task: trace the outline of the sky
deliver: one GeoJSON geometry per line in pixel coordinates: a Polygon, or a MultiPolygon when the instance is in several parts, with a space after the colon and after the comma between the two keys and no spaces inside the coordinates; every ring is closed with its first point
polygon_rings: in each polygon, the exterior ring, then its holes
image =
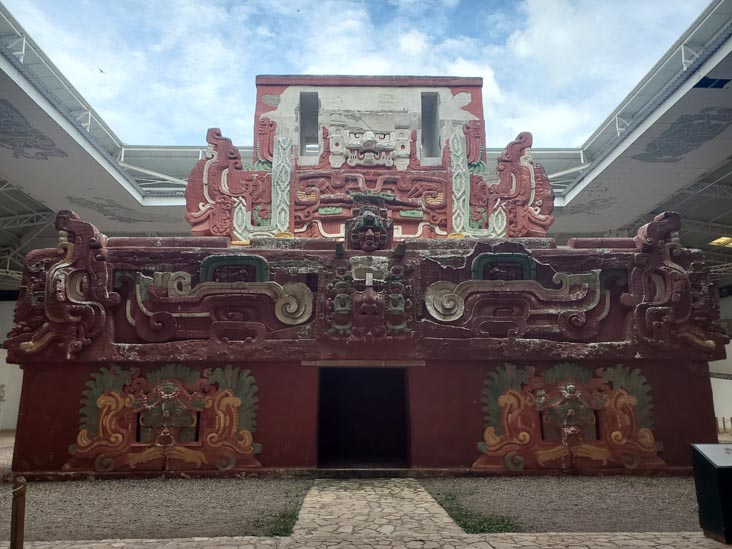
{"type": "Polygon", "coordinates": [[[187,0],[2,0],[16,19],[123,142],[132,145],[204,145],[207,127],[218,127],[239,146],[252,144],[256,74],[334,74],[482,76],[488,147],[503,147],[521,131],[532,131],[536,148],[581,146],[708,5],[704,0],[187,0]]]}

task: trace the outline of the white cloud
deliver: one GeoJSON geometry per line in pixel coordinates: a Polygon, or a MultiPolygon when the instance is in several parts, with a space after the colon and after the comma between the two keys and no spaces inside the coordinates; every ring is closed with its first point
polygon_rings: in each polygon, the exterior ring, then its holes
{"type": "Polygon", "coordinates": [[[358,0],[250,0],[242,2],[183,0],[161,3],[136,0],[123,6],[68,1],[63,4],[37,0],[5,0],[11,11],[64,74],[122,139],[128,143],[201,145],[207,126],[218,126],[239,145],[252,143],[255,74],[407,74],[481,76],[484,80],[484,103],[489,147],[503,146],[521,130],[533,131],[537,147],[580,145],[704,8],[706,0],[670,3],[665,0],[526,0],[491,11],[482,3],[470,6],[473,19],[466,20],[460,0],[393,0],[379,4],[358,0]],[[89,21],[81,33],[78,21],[89,21]]]}
{"type": "Polygon", "coordinates": [[[428,38],[426,34],[415,29],[413,29],[398,37],[399,46],[401,51],[408,55],[422,55],[428,50],[428,38]]]}

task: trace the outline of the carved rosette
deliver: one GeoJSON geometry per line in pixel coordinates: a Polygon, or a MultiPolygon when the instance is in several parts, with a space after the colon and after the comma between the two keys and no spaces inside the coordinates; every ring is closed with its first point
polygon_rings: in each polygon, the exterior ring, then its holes
{"type": "Polygon", "coordinates": [[[256,383],[248,370],[226,366],[199,372],[180,364],[170,364],[144,375],[139,368],[123,369],[119,366],[104,367],[91,375],[82,396],[81,423],[76,443],[68,449],[72,457],[64,466],[64,470],[90,470],[102,472],[168,470],[173,471],[200,470],[237,470],[261,467],[255,456],[262,448],[253,441],[258,403],[256,383]]]}
{"type": "Polygon", "coordinates": [[[634,258],[634,266],[630,272],[629,291],[621,296],[621,303],[632,309],[633,328],[627,336],[631,339],[667,351],[673,351],[685,346],[710,354],[720,351],[729,340],[716,320],[714,299],[709,290],[711,282],[703,267],[703,261],[697,252],[681,247],[678,234],[681,224],[680,215],[675,212],[666,212],[656,216],[652,222],[641,227],[635,238],[637,252],[634,258]]]}
{"type": "Polygon", "coordinates": [[[548,469],[592,469],[608,467],[639,468],[657,468],[665,464],[658,456],[653,432],[652,401],[647,381],[640,371],[619,366],[591,371],[573,363],[560,363],[538,375],[533,368],[501,367],[489,373],[486,379],[483,392],[485,431],[478,448],[482,454],[472,466],[477,469],[511,470],[548,469]]]}
{"type": "Polygon", "coordinates": [[[60,346],[66,359],[74,358],[107,329],[108,308],[119,303],[119,295],[112,291],[111,266],[105,256],[106,237],[91,224],[80,220],[76,213],[65,210],[58,213],[55,226],[59,231],[59,244],[53,259],[43,253],[30,255],[24,279],[23,292],[16,307],[16,326],[10,334],[5,348],[24,354],[33,354],[48,348],[52,343],[60,346]]]}

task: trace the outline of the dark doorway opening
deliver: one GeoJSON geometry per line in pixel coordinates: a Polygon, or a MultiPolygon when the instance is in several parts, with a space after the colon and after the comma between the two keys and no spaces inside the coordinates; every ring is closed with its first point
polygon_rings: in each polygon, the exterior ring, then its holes
{"type": "Polygon", "coordinates": [[[408,467],[407,436],[407,418],[405,370],[396,368],[320,368],[319,418],[319,467],[408,467]]]}

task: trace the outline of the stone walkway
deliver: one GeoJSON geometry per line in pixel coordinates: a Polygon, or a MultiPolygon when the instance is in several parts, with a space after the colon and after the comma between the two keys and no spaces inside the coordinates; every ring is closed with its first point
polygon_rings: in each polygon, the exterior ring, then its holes
{"type": "Polygon", "coordinates": [[[464,535],[461,529],[422,487],[415,479],[376,479],[372,480],[318,480],[306,496],[292,535],[302,540],[321,539],[331,539],[336,535],[374,539],[386,537],[405,538],[433,538],[437,535],[456,538],[464,535]]]}
{"type": "MultiPolygon", "coordinates": [[[[144,549],[159,548],[182,549],[253,549],[264,548],[305,549],[421,549],[436,548],[452,549],[465,548],[480,549],[541,548],[574,549],[613,548],[699,549],[722,549],[726,546],[703,537],[700,532],[653,533],[566,533],[466,535],[445,512],[414,479],[375,479],[371,480],[318,480],[305,498],[298,521],[291,537],[277,538],[238,537],[161,540],[124,540],[29,542],[24,545],[29,549],[144,549]]],[[[0,548],[8,548],[8,542],[0,542],[0,548]]]]}

